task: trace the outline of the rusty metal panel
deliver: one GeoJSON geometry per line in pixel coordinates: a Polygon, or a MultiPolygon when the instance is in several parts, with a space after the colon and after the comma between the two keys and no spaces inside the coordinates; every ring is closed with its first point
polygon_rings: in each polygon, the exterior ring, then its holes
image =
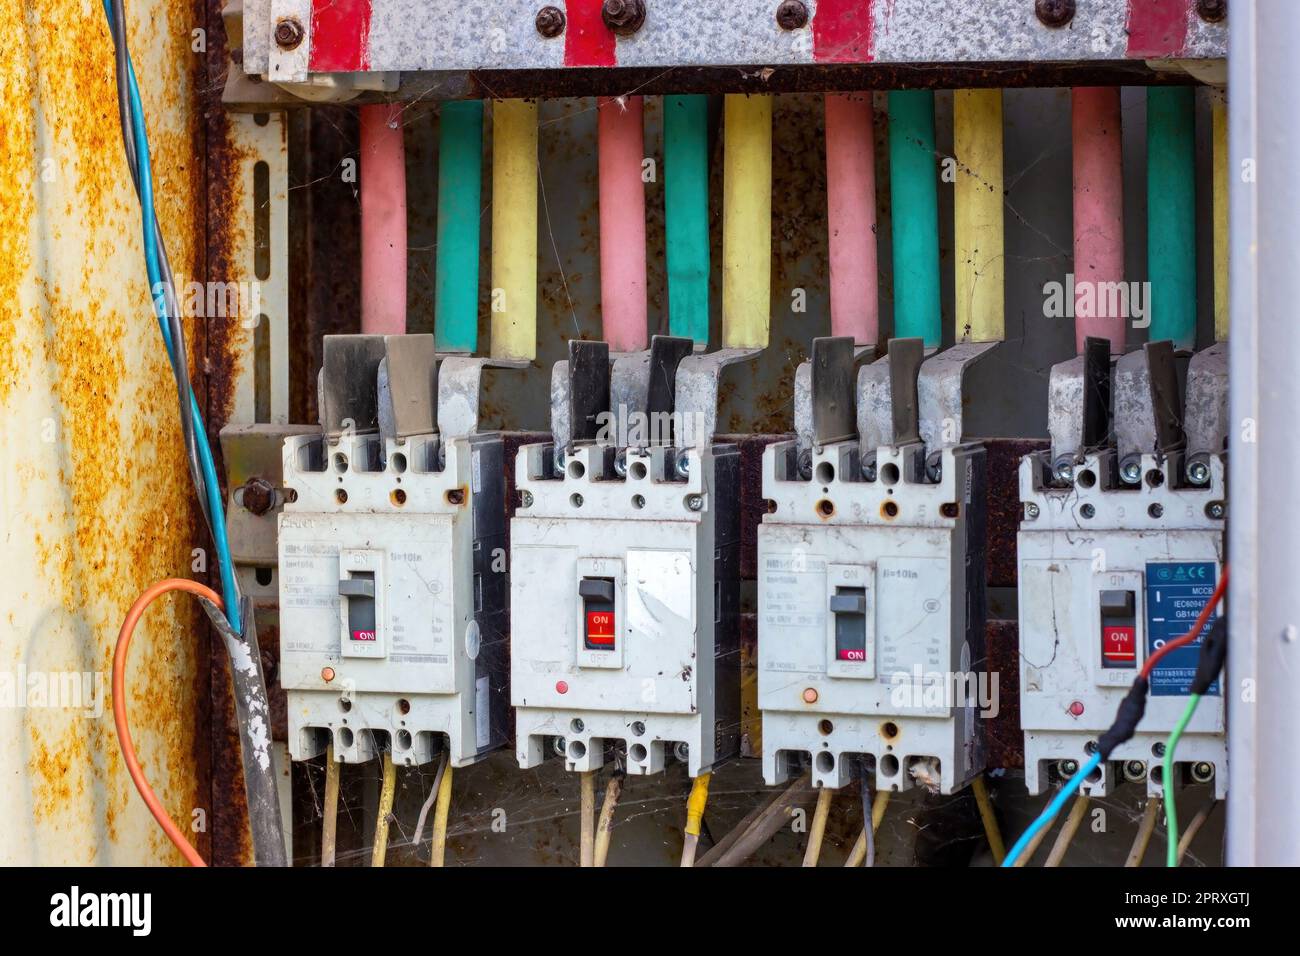
{"type": "MultiPolygon", "coordinates": [[[[60,0],[39,5],[6,3],[8,28],[0,36],[0,167],[8,185],[0,195],[0,281],[8,308],[0,336],[0,413],[8,425],[0,451],[0,533],[5,555],[0,665],[0,864],[151,864],[180,862],[128,780],[114,732],[109,699],[110,669],[117,629],[128,606],[146,586],[164,576],[190,576],[201,538],[178,424],[175,392],[146,281],[138,212],[117,127],[112,45],[100,10],[60,0]]],[[[205,739],[197,732],[206,706],[207,642],[196,603],[162,600],[144,619],[132,647],[128,702],[137,750],[154,789],[182,827],[208,813],[205,739]]],[[[202,131],[195,105],[192,4],[179,0],[141,0],[128,6],[133,52],[152,139],[159,219],[177,273],[194,276],[202,272],[202,219],[193,214],[202,179],[194,144],[202,131]]],[[[191,835],[203,853],[205,833],[191,835]]]]}

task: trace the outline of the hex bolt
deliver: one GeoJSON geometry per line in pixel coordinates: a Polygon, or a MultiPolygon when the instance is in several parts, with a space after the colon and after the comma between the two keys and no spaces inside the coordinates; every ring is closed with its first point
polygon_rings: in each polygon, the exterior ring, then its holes
{"type": "Polygon", "coordinates": [[[551,39],[559,36],[564,32],[566,25],[566,18],[564,12],[556,6],[548,5],[539,10],[535,19],[535,25],[538,33],[544,38],[551,39]]]}
{"type": "Polygon", "coordinates": [[[692,494],[687,497],[686,505],[689,510],[695,512],[701,511],[704,506],[704,500],[702,496],[698,494],[692,494]]]}
{"type": "Polygon", "coordinates": [[[279,20],[276,25],[274,34],[277,45],[286,50],[292,50],[299,46],[304,37],[304,28],[298,19],[290,17],[279,20]]]}
{"type": "Polygon", "coordinates": [[[620,36],[629,36],[634,34],[644,25],[646,10],[644,0],[604,0],[601,11],[602,19],[608,29],[620,36]]]}
{"type": "Polygon", "coordinates": [[[266,480],[259,477],[255,477],[242,486],[240,498],[242,506],[252,514],[260,516],[265,514],[274,506],[276,498],[275,488],[266,480]]]}
{"type": "Polygon", "coordinates": [[[1203,20],[1214,23],[1220,22],[1226,18],[1228,11],[1228,0],[1197,0],[1196,8],[1198,16],[1203,20]]]}
{"type": "Polygon", "coordinates": [[[1035,7],[1036,14],[1041,23],[1050,28],[1060,28],[1070,23],[1076,13],[1076,5],[1075,0],[1036,0],[1035,7]]]}
{"type": "Polygon", "coordinates": [[[776,19],[778,24],[783,30],[792,31],[801,29],[807,25],[809,18],[809,12],[805,3],[800,0],[783,0],[776,12],[776,19]]]}

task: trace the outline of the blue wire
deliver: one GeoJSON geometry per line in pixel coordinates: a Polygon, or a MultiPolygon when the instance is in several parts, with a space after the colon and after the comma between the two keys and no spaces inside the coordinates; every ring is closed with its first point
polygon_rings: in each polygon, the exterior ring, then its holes
{"type": "MultiPolygon", "coordinates": [[[[214,462],[201,412],[191,390],[190,410],[201,467],[207,489],[208,509],[212,517],[211,528],[217,555],[225,615],[236,634],[241,633],[242,627],[238,605],[236,586],[224,521],[224,509],[214,462]]],[[[149,149],[141,97],[133,65],[128,50],[126,54],[133,137],[136,145],[146,268],[151,295],[163,282],[156,239],[154,199],[149,149]]],[[[170,356],[175,359],[175,346],[166,319],[166,302],[164,296],[155,309],[165,346],[170,356]]],[[[103,7],[112,34],[112,16],[110,2],[104,0],[103,7]]],[[[126,43],[124,36],[117,41],[126,43]]]]}
{"type": "Polygon", "coordinates": [[[1053,820],[1071,796],[1075,793],[1085,780],[1100,764],[1102,758],[1098,750],[1079,769],[1061,789],[1040,815],[1020,837],[1007,853],[1001,865],[1003,867],[1014,867],[1017,859],[1030,843],[1036,834],[1053,820]]]}

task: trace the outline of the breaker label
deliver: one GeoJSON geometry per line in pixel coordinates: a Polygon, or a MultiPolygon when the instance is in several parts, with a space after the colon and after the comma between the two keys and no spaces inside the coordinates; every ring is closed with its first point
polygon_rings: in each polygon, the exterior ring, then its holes
{"type": "Polygon", "coordinates": [[[764,648],[762,667],[768,671],[803,673],[825,672],[826,666],[826,618],[827,612],[826,561],[823,556],[796,552],[767,554],[764,558],[761,570],[763,578],[760,594],[760,609],[763,625],[779,636],[764,648]]]}
{"type": "MultiPolygon", "coordinates": [[[[1214,562],[1147,563],[1145,582],[1148,656],[1189,631],[1212,595],[1217,583],[1216,566],[1214,562]]],[[[1168,654],[1157,663],[1150,676],[1150,695],[1155,696],[1179,696],[1188,694],[1196,669],[1201,643],[1209,629],[1208,623],[1197,640],[1168,654]]],[[[1215,695],[1221,693],[1217,679],[1206,692],[1215,695]]]]}

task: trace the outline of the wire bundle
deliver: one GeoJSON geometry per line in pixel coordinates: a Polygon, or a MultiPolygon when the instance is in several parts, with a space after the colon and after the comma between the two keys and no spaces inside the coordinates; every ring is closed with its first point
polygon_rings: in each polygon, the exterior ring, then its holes
{"type": "Polygon", "coordinates": [[[189,378],[188,353],[176,295],[173,273],[155,211],[149,148],[140,93],[129,51],[122,0],[102,0],[114,46],[119,117],[128,167],[140,202],[146,266],[151,296],[176,384],[182,431],[189,468],[202,513],[215,545],[226,617],[236,634],[240,633],[239,596],[226,534],[219,481],[202,416],[189,378]]]}
{"type": "MultiPolygon", "coordinates": [[[[1149,655],[1128,693],[1121,703],[1113,724],[1098,740],[1096,748],[1010,849],[1001,865],[1014,868],[1017,859],[1034,840],[1035,836],[1054,819],[1069,798],[1119,745],[1132,738],[1145,712],[1150,675],[1156,663],[1171,652],[1196,640],[1226,591],[1229,571],[1226,567],[1211,597],[1188,632],[1149,655]]],[[[1172,754],[1178,738],[1190,719],[1200,696],[1217,675],[1223,664],[1223,656],[1218,656],[1218,666],[1214,666],[1206,647],[1213,642],[1213,633],[1202,650],[1202,654],[1188,707],[1166,746],[1164,788],[1167,808],[1172,808],[1172,754]],[[1196,691],[1204,672],[1210,674],[1201,690],[1196,691]]],[[[1172,865],[1176,865],[1176,820],[1171,809],[1166,809],[1170,825],[1170,846],[1175,848],[1172,865]]],[[[1219,642],[1226,654],[1226,639],[1220,637],[1219,642]]]]}

